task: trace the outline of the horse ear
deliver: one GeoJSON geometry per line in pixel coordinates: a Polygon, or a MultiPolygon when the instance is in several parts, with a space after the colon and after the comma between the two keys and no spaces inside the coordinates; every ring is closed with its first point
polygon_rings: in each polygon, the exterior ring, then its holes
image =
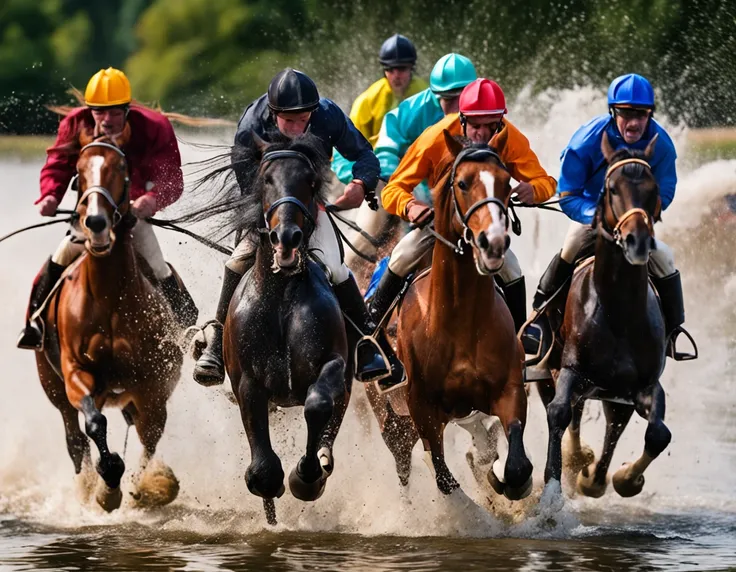
{"type": "Polygon", "coordinates": [[[463,149],[463,145],[453,137],[447,129],[444,129],[443,132],[447,148],[455,158],[463,149]]]}
{"type": "Polygon", "coordinates": [[[657,132],[651,140],[645,149],[644,153],[644,157],[648,162],[652,159],[656,145],[659,134],[657,132]]]}
{"type": "Polygon", "coordinates": [[[265,153],[267,148],[270,145],[264,140],[255,132],[253,131],[252,136],[256,147],[261,154],[265,153]]]}
{"type": "Polygon", "coordinates": [[[615,150],[611,144],[606,132],[604,130],[601,143],[601,149],[604,157],[609,164],[610,162],[611,158],[615,152],[615,150]]]}

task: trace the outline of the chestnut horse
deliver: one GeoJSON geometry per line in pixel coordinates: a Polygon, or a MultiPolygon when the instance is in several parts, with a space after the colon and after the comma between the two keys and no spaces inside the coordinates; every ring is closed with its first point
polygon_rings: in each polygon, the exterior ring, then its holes
{"type": "Polygon", "coordinates": [[[144,449],[139,472],[134,481],[134,497],[142,504],[167,504],[178,494],[178,482],[168,467],[156,468],[149,462],[163,433],[167,417],[166,403],[178,381],[183,354],[169,333],[176,330],[174,318],[162,293],[146,276],[153,274],[133,249],[131,234],[136,219],[129,213],[128,166],[121,148],[126,136],[93,139],[89,133],[80,135],[81,148],[77,164],[79,201],[76,208],[86,251],[67,271],[47,306],[44,351],[36,353],[38,374],[46,394],[62,415],[66,431],[67,447],[77,474],[86,478],[90,463],[89,436],[100,451],[96,469],[102,480],[96,494],[98,503],[107,511],[119,508],[122,498],[120,483],[126,466],[118,454],[110,451],[107,441],[107,420],[101,409],[105,406],[120,406],[128,422],[134,424],[144,449]],[[78,411],[84,414],[86,436],[79,428],[78,411]]]}
{"type": "Polygon", "coordinates": [[[289,486],[293,495],[303,501],[315,501],[321,496],[334,467],[332,448],[348,404],[353,367],[349,357],[345,325],[340,308],[325,271],[309,256],[309,240],[316,227],[317,208],[324,203],[323,183],[329,164],[313,137],[306,135],[293,140],[266,143],[255,135],[251,149],[245,149],[245,171],[250,160],[256,168],[250,178],[247,209],[242,215],[241,230],[255,242],[255,262],[235,291],[224,326],[223,343],[225,366],[238,402],[251,453],[251,461],[244,477],[251,493],[262,497],[268,522],[276,523],[274,499],[284,493],[284,473],[279,458],[272,448],[269,430],[269,404],[287,407],[303,405],[307,428],[306,451],[289,476],[289,486]]]}
{"type": "Polygon", "coordinates": [[[507,436],[509,449],[505,465],[487,459],[493,466],[486,475],[496,491],[512,499],[522,498],[531,492],[532,466],[525,453],[523,439],[527,405],[522,368],[524,356],[510,313],[495,285],[494,276],[503,266],[505,253],[510,243],[507,208],[511,192],[510,175],[494,150],[486,145],[473,144],[467,147],[445,132],[449,155],[444,175],[433,190],[436,233],[457,247],[451,247],[439,240],[435,243],[430,271],[411,285],[402,303],[398,318],[398,354],[407,368],[408,386],[384,397],[369,393],[387,444],[394,455],[402,485],[407,483],[412,448],[419,438],[431,456],[438,488],[445,495],[460,487],[445,463],[443,445],[444,427],[452,420],[466,428],[472,423],[486,430],[490,427],[480,419],[484,414],[498,417],[507,436]],[[397,401],[402,391],[413,423],[397,414],[402,407],[397,401]]]}
{"type": "Polygon", "coordinates": [[[549,440],[545,480],[559,480],[561,475],[561,438],[571,420],[573,454],[580,456],[579,424],[584,399],[601,398],[607,425],[601,458],[578,473],[577,487],[580,492],[597,498],[605,492],[608,481],[608,470],[617,442],[635,410],[648,421],[643,455],[633,463],[627,463],[613,475],[614,490],[624,497],[634,496],[643,489],[645,468],[669,445],[671,433],[664,423],[665,395],[659,380],[665,365],[665,326],[658,299],[648,278],[647,263],[654,244],[654,222],[659,218],[661,207],[658,185],[648,162],[653,154],[656,137],[643,152],[625,149],[615,151],[604,134],[601,151],[609,165],[593,225],[597,231],[594,260],[578,269],[571,282],[559,338],[549,357],[549,365],[556,380],[556,394],[547,407],[549,440]]]}

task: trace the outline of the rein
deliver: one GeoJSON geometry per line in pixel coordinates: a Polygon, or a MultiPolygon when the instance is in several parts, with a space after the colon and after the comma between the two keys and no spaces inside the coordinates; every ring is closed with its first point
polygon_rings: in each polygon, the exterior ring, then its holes
{"type": "Polygon", "coordinates": [[[120,202],[116,202],[107,188],[100,186],[94,186],[88,187],[82,195],[78,198],[77,205],[82,204],[93,194],[100,194],[113,208],[113,227],[117,226],[123,218],[119,210],[124,205],[129,201],[129,191],[130,181],[127,172],[127,161],[125,153],[118,147],[108,143],[95,141],[83,146],[79,152],[80,157],[85,150],[95,147],[100,147],[113,150],[125,161],[126,173],[124,183],[124,191],[120,202]]]}

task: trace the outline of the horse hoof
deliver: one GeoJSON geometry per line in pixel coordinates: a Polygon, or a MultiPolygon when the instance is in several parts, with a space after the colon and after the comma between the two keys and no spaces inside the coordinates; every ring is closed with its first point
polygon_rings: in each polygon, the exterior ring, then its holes
{"type": "Polygon", "coordinates": [[[122,492],[119,486],[114,488],[109,487],[104,481],[100,481],[97,487],[95,498],[101,508],[107,512],[112,512],[120,507],[122,500],[122,492]]]}
{"type": "Polygon", "coordinates": [[[596,464],[592,463],[585,467],[578,473],[576,481],[576,487],[578,492],[583,495],[594,498],[599,498],[603,496],[606,491],[608,483],[608,476],[607,474],[603,483],[597,483],[594,479],[596,464]]]}
{"type": "Polygon", "coordinates": [[[503,495],[504,493],[505,487],[504,483],[502,483],[493,470],[492,466],[487,473],[487,479],[494,491],[498,495],[503,495]]]}
{"type": "Polygon", "coordinates": [[[140,508],[148,508],[164,506],[172,502],[177,498],[180,488],[179,482],[171,468],[160,462],[153,466],[149,465],[139,479],[136,492],[131,494],[135,500],[135,504],[140,508]]]}
{"type": "Polygon", "coordinates": [[[325,489],[326,481],[328,475],[324,473],[313,482],[310,483],[304,480],[299,474],[298,465],[291,472],[289,476],[289,488],[293,496],[298,499],[307,502],[316,501],[321,497],[325,489]]]}
{"type": "Polygon", "coordinates": [[[103,457],[99,459],[97,465],[97,471],[107,485],[111,489],[116,489],[119,487],[121,478],[125,471],[125,465],[120,456],[116,453],[111,453],[107,459],[103,461],[103,457]]]}
{"type": "Polygon", "coordinates": [[[531,476],[529,476],[528,480],[520,487],[513,488],[508,485],[504,486],[503,494],[508,500],[512,501],[516,501],[521,500],[527,497],[531,494],[533,486],[533,480],[531,476]]]}
{"type": "Polygon", "coordinates": [[[563,468],[568,472],[576,475],[582,471],[590,465],[595,463],[595,455],[592,449],[587,445],[582,445],[580,451],[563,456],[563,468]]]}
{"type": "Polygon", "coordinates": [[[645,479],[643,473],[633,477],[629,477],[630,463],[626,463],[614,473],[612,481],[615,491],[621,496],[626,498],[638,495],[642,490],[645,483],[645,479]]]}

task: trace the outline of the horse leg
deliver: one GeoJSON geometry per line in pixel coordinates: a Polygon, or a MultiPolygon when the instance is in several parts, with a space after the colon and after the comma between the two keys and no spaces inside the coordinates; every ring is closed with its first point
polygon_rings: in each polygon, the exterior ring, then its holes
{"type": "Polygon", "coordinates": [[[466,454],[466,461],[477,481],[481,484],[486,476],[481,472],[481,467],[490,465],[499,458],[498,443],[499,423],[496,418],[486,415],[479,411],[475,411],[467,417],[453,420],[455,424],[467,431],[471,435],[472,443],[466,454]]]}
{"type": "Polygon", "coordinates": [[[570,423],[572,418],[571,398],[580,381],[576,373],[567,368],[563,368],[557,380],[556,393],[554,398],[547,407],[549,435],[547,460],[545,470],[545,480],[547,484],[551,480],[561,481],[562,463],[561,441],[565,431],[570,423]]]}
{"type": "Polygon", "coordinates": [[[606,430],[603,448],[599,461],[584,468],[577,477],[577,490],[587,496],[598,498],[604,494],[608,483],[608,470],[618,441],[629,421],[634,410],[634,406],[612,402],[603,401],[602,404],[606,420],[606,430]]]}
{"type": "Polygon", "coordinates": [[[419,402],[415,395],[410,394],[409,401],[409,407],[417,432],[423,443],[425,454],[430,453],[438,488],[443,494],[448,495],[459,488],[459,484],[451,473],[445,462],[443,442],[444,430],[447,420],[431,406],[419,402]]]}
{"type": "Polygon", "coordinates": [[[238,387],[238,399],[241,411],[241,417],[249,443],[251,454],[251,462],[246,470],[245,477],[247,487],[252,494],[268,499],[282,496],[285,491],[283,482],[284,474],[280,460],[272,448],[269,431],[268,406],[268,396],[266,390],[262,386],[254,384],[243,374],[238,387]]]}
{"type": "Polygon", "coordinates": [[[394,412],[390,404],[387,401],[385,405],[387,411],[387,415],[381,435],[387,447],[394,457],[397,474],[402,487],[408,486],[411,470],[411,461],[412,451],[419,438],[415,426],[410,416],[401,416],[394,412]]]}
{"type": "Polygon", "coordinates": [[[648,424],[645,436],[645,445],[643,455],[633,463],[625,463],[612,477],[614,488],[618,494],[624,497],[636,496],[642,490],[645,481],[643,473],[652,461],[669,445],[671,438],[671,433],[664,423],[665,409],[665,395],[661,384],[657,381],[654,385],[650,394],[638,394],[635,399],[635,406],[638,413],[643,417],[648,418],[648,424]]]}
{"type": "Polygon", "coordinates": [[[532,465],[526,454],[523,442],[523,435],[526,418],[527,404],[526,393],[520,378],[516,380],[511,379],[507,383],[500,397],[492,406],[492,412],[499,417],[502,424],[508,440],[508,453],[503,471],[503,475],[499,475],[500,469],[500,463],[495,463],[488,473],[489,480],[496,490],[502,489],[504,495],[510,500],[518,500],[524,498],[530,494],[532,487],[532,465]],[[496,480],[502,483],[502,488],[496,480]]]}
{"type": "Polygon", "coordinates": [[[582,442],[580,438],[580,432],[581,422],[585,404],[585,400],[581,398],[575,404],[572,409],[572,416],[570,425],[566,434],[568,438],[566,443],[563,443],[563,466],[566,473],[574,477],[596,460],[594,453],[590,447],[582,442]]]}
{"type": "Polygon", "coordinates": [[[554,382],[550,381],[540,381],[536,383],[537,389],[543,404],[545,408],[550,404],[555,395],[555,386],[554,382]]]}
{"type": "Polygon", "coordinates": [[[304,501],[315,501],[323,494],[326,482],[334,467],[331,448],[325,447],[318,449],[336,406],[339,408],[346,395],[345,380],[345,361],[340,355],[325,363],[316,381],[309,387],[304,405],[304,413],[308,430],[306,452],[289,475],[289,487],[295,497],[304,501]]]}

